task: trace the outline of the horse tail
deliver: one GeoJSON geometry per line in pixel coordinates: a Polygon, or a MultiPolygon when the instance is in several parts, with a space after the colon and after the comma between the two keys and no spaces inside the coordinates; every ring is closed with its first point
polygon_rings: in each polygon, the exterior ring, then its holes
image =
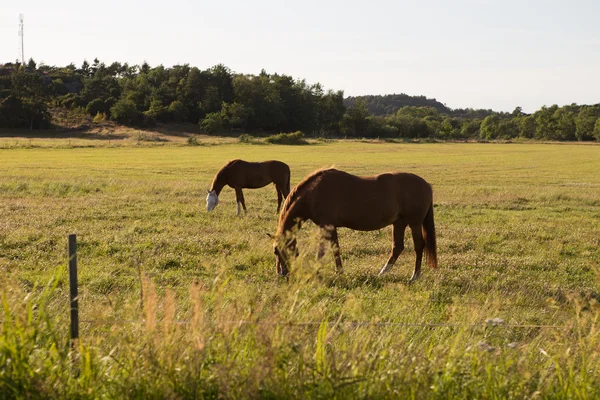
{"type": "Polygon", "coordinates": [[[434,217],[433,202],[432,202],[426,215],[423,224],[422,229],[423,237],[426,243],[426,253],[428,265],[433,268],[437,268],[437,257],[436,234],[435,230],[434,217]]]}
{"type": "Polygon", "coordinates": [[[290,184],[291,177],[291,173],[288,167],[287,179],[285,185],[285,196],[286,198],[289,194],[291,189],[290,184]]]}

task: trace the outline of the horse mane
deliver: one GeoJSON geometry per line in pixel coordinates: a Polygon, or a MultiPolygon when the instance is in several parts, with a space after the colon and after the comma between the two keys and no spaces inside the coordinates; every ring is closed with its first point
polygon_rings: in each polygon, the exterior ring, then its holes
{"type": "Polygon", "coordinates": [[[278,234],[281,234],[284,224],[284,222],[291,210],[293,205],[301,198],[304,192],[308,189],[312,188],[317,178],[321,177],[324,173],[334,169],[334,166],[319,169],[313,172],[305,178],[292,189],[289,194],[286,198],[283,204],[278,223],[278,234]]]}
{"type": "Polygon", "coordinates": [[[233,159],[235,160],[231,160],[224,165],[215,175],[211,185],[211,189],[214,189],[215,187],[219,182],[219,181],[223,179],[223,175],[225,171],[235,163],[241,160],[237,159],[233,159]]]}

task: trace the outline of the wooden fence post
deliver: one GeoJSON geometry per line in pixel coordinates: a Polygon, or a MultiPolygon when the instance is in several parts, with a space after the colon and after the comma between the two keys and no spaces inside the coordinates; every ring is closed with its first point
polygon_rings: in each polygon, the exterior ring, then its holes
{"type": "Polygon", "coordinates": [[[79,337],[78,301],[77,264],[77,250],[76,235],[71,233],[68,237],[69,269],[70,302],[71,330],[71,348],[74,349],[76,341],[79,337]]]}

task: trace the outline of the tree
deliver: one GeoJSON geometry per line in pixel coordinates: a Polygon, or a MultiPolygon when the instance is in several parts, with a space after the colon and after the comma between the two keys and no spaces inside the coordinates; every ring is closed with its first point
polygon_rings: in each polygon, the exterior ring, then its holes
{"type": "Polygon", "coordinates": [[[207,71],[208,73],[210,85],[216,87],[219,94],[222,102],[228,103],[232,103],[234,100],[234,96],[233,75],[230,69],[222,64],[219,64],[212,67],[207,71]]]}
{"type": "Polygon", "coordinates": [[[278,127],[280,131],[288,132],[292,132],[300,130],[305,131],[313,131],[317,124],[317,102],[312,87],[308,86],[304,80],[295,81],[291,76],[275,74],[271,76],[273,85],[279,94],[281,105],[281,111],[283,115],[283,119],[278,127]]]}
{"type": "Polygon", "coordinates": [[[539,110],[534,113],[536,131],[535,129],[535,139],[554,139],[556,136],[556,128],[553,116],[558,107],[557,105],[552,105],[554,106],[548,107],[544,106],[539,110]]]}
{"type": "Polygon", "coordinates": [[[497,137],[503,139],[509,139],[517,137],[519,133],[518,127],[515,119],[501,119],[499,123],[497,137]]]}
{"type": "Polygon", "coordinates": [[[440,133],[442,138],[449,139],[458,136],[460,125],[460,123],[456,118],[446,117],[442,122],[440,128],[440,133]]]}
{"type": "Polygon", "coordinates": [[[224,102],[222,104],[221,115],[222,119],[226,121],[229,128],[234,129],[240,129],[245,130],[249,113],[245,106],[239,103],[235,102],[233,104],[229,104],[224,102]]]}
{"type": "Polygon", "coordinates": [[[523,115],[522,108],[523,107],[517,106],[513,111],[511,114],[514,117],[518,117],[523,115]]]}
{"type": "Polygon", "coordinates": [[[399,112],[396,115],[388,117],[386,121],[388,125],[395,128],[397,136],[401,138],[413,138],[426,137],[430,135],[429,128],[426,122],[423,120],[410,115],[405,115],[399,112]]]}
{"type": "Polygon", "coordinates": [[[15,112],[15,116],[9,118],[12,122],[17,124],[17,127],[27,127],[30,129],[36,129],[50,126],[50,116],[47,110],[46,102],[50,93],[49,88],[38,71],[29,71],[20,66],[11,76],[11,95],[15,97],[5,104],[4,112],[15,112]]]}
{"type": "Polygon", "coordinates": [[[159,99],[155,99],[151,101],[150,108],[144,112],[144,116],[148,119],[155,121],[167,122],[171,120],[171,115],[168,107],[164,106],[159,99]]]}
{"type": "Polygon", "coordinates": [[[471,138],[478,137],[479,135],[480,128],[482,121],[478,119],[474,119],[470,120],[468,119],[464,119],[462,125],[460,134],[464,138],[471,138]]]}
{"type": "Polygon", "coordinates": [[[535,119],[531,114],[526,116],[522,116],[515,118],[515,122],[517,127],[519,137],[526,138],[533,138],[535,134],[535,119]]]}
{"type": "Polygon", "coordinates": [[[382,116],[395,114],[399,110],[407,106],[422,107],[432,107],[440,113],[451,114],[451,110],[449,109],[443,104],[435,99],[430,99],[423,96],[411,96],[401,93],[403,94],[393,94],[382,96],[366,96],[350,97],[344,100],[347,107],[353,107],[358,100],[365,102],[367,108],[370,113],[376,116],[382,116]]]}
{"type": "Polygon", "coordinates": [[[248,111],[248,117],[247,128],[250,130],[258,130],[273,131],[279,128],[285,117],[282,109],[283,104],[279,92],[271,80],[271,76],[263,70],[260,75],[256,76],[252,75],[238,75],[234,77],[235,101],[243,105],[248,111]]]}
{"type": "Polygon", "coordinates": [[[22,128],[27,126],[27,121],[28,119],[24,112],[23,102],[16,96],[12,94],[3,99],[0,99],[0,127],[7,128],[22,128]]]}
{"type": "Polygon", "coordinates": [[[98,114],[99,113],[103,113],[105,104],[104,100],[97,98],[87,104],[86,109],[86,111],[89,115],[94,116],[98,114]]]}
{"type": "Polygon", "coordinates": [[[41,75],[35,71],[28,71],[24,68],[19,68],[11,75],[11,89],[13,94],[22,99],[27,99],[33,102],[44,102],[47,98],[49,94],[48,86],[44,81],[41,75]]]}
{"type": "Polygon", "coordinates": [[[427,117],[436,117],[440,115],[435,108],[427,106],[422,106],[418,107],[412,106],[408,106],[402,108],[397,111],[396,115],[401,116],[407,116],[415,118],[423,119],[427,117]]]}
{"type": "Polygon", "coordinates": [[[123,124],[131,124],[138,123],[140,119],[141,115],[137,108],[135,103],[131,100],[126,98],[120,98],[110,110],[111,115],[111,119],[123,124]]]}
{"type": "Polygon", "coordinates": [[[79,71],[84,77],[88,77],[91,75],[90,66],[86,59],[84,60],[81,66],[79,71]]]}
{"type": "Polygon", "coordinates": [[[589,140],[593,139],[593,135],[595,126],[597,120],[600,115],[600,107],[596,106],[583,106],[575,119],[576,131],[576,137],[578,141],[589,140]]]}
{"type": "Polygon", "coordinates": [[[21,128],[38,129],[50,127],[50,116],[44,103],[42,102],[34,102],[29,99],[21,99],[13,95],[11,95],[6,98],[0,100],[0,127],[15,128],[21,128]]]}
{"type": "Polygon", "coordinates": [[[358,99],[353,107],[348,108],[344,117],[343,124],[345,133],[349,136],[355,136],[353,137],[363,136],[367,133],[369,112],[368,112],[366,103],[363,99],[358,99]]]}
{"type": "Polygon", "coordinates": [[[556,110],[552,118],[555,122],[556,129],[555,130],[555,135],[552,139],[565,140],[576,140],[576,135],[575,112],[567,106],[564,106],[556,110]]]}
{"type": "Polygon", "coordinates": [[[593,133],[596,140],[600,142],[600,118],[598,118],[595,123],[594,129],[593,133]]]}
{"type": "Polygon", "coordinates": [[[499,134],[500,121],[498,115],[490,115],[485,118],[482,122],[480,128],[480,137],[488,140],[497,138],[499,134]]]}
{"type": "Polygon", "coordinates": [[[184,122],[187,120],[188,114],[188,110],[182,102],[178,100],[176,100],[170,104],[168,110],[170,114],[172,119],[176,122],[184,122]]]}
{"type": "Polygon", "coordinates": [[[317,103],[317,122],[318,128],[322,133],[327,132],[335,134],[339,134],[341,131],[341,122],[346,112],[346,107],[344,104],[344,100],[343,91],[339,91],[335,92],[330,90],[324,95],[320,97],[317,103]]]}
{"type": "Polygon", "coordinates": [[[218,133],[223,131],[225,123],[220,112],[215,112],[207,115],[200,123],[202,130],[208,133],[218,133]]]}

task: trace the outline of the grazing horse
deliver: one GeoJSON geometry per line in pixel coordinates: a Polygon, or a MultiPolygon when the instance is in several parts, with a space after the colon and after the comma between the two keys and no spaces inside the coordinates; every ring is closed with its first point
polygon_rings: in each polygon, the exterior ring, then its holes
{"type": "Polygon", "coordinates": [[[214,178],[206,199],[207,207],[207,211],[212,211],[218,203],[218,197],[224,186],[228,185],[234,189],[236,193],[237,209],[237,215],[241,213],[240,206],[247,212],[244,198],[242,188],[261,188],[273,182],[277,192],[278,207],[276,212],[279,212],[282,201],[286,198],[290,191],[290,170],[288,165],[280,161],[273,160],[261,162],[249,162],[237,159],[229,162],[218,171],[214,178]]]}
{"type": "MultiPolygon", "coordinates": [[[[274,245],[277,273],[285,277],[288,273],[289,255],[297,255],[296,240],[292,234],[293,228],[306,220],[310,220],[321,227],[324,239],[332,242],[337,272],[341,272],[342,268],[338,239],[337,228],[344,227],[361,231],[369,231],[381,229],[389,225],[393,225],[393,244],[390,258],[378,275],[386,274],[404,249],[404,235],[407,225],[411,228],[416,255],[415,269],[409,282],[413,282],[420,277],[423,252],[426,248],[428,264],[432,267],[437,267],[436,236],[434,222],[432,188],[423,178],[411,173],[388,173],[367,177],[359,177],[332,168],[315,171],[296,186],[285,201],[280,217],[274,245]]],[[[324,254],[323,241],[317,254],[320,259],[324,254]]]]}

